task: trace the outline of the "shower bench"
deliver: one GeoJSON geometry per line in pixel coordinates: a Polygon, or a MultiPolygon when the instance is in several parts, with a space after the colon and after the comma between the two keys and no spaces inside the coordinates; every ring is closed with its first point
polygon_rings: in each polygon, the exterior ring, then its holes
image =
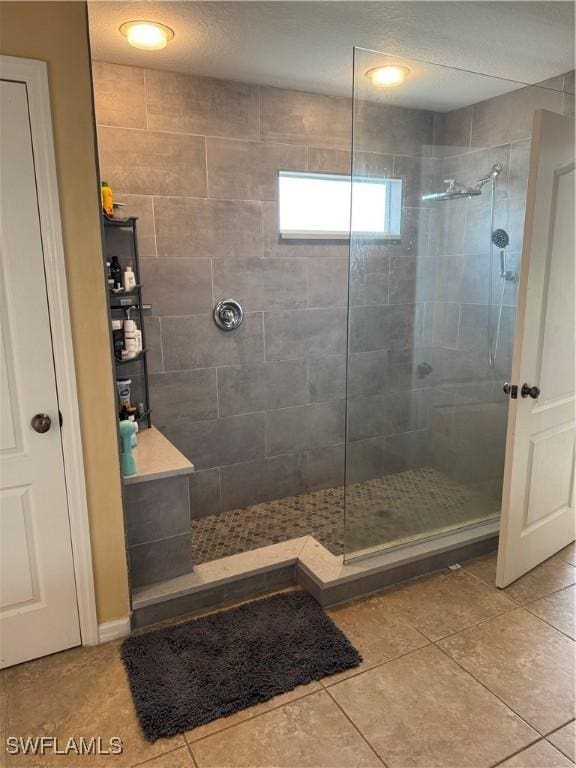
{"type": "Polygon", "coordinates": [[[138,433],[138,446],[134,450],[138,473],[123,478],[124,488],[126,543],[131,587],[139,587],[192,572],[192,554],[189,475],[194,472],[194,465],[158,430],[153,426],[138,433]]]}

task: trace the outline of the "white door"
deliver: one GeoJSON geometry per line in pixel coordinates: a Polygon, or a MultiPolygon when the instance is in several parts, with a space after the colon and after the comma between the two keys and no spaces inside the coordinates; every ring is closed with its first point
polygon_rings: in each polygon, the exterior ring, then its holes
{"type": "MultiPolygon", "coordinates": [[[[0,452],[0,666],[7,666],[79,644],[80,636],[53,355],[46,287],[27,91],[25,83],[0,80],[0,401],[1,405],[0,452]],[[35,414],[46,414],[52,422],[47,432],[35,431],[31,423],[35,414]]],[[[39,429],[48,424],[40,418],[35,424],[39,429]]]]}
{"type": "Polygon", "coordinates": [[[574,119],[544,110],[535,113],[531,152],[518,313],[515,342],[512,381],[518,387],[517,398],[510,401],[503,502],[496,584],[503,588],[575,539],[575,441],[576,433],[575,340],[575,180],[574,119]],[[534,400],[529,390],[537,386],[539,394],[534,400]]]}

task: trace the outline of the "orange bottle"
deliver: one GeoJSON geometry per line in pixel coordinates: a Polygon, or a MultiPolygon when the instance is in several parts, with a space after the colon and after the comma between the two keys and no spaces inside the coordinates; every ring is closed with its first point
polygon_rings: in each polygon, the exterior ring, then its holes
{"type": "Polygon", "coordinates": [[[102,208],[105,214],[110,217],[113,217],[113,195],[112,190],[110,186],[107,181],[101,181],[101,194],[102,208]]]}

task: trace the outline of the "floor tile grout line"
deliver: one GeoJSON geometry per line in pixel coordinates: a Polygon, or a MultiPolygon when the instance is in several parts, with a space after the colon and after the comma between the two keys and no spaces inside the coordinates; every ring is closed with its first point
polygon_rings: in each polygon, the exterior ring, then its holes
{"type": "Polygon", "coordinates": [[[551,735],[553,735],[567,726],[574,722],[575,718],[572,718],[568,720],[568,721],[561,725],[555,728],[549,732],[545,734],[544,733],[544,738],[548,739],[551,735]]]}
{"type": "Polygon", "coordinates": [[[492,764],[489,768],[497,768],[505,762],[510,759],[520,754],[527,749],[532,747],[537,744],[543,741],[546,741],[545,737],[541,736],[541,737],[530,743],[522,747],[513,753],[504,757],[496,763],[492,764]]]}
{"type": "Polygon", "coordinates": [[[485,618],[458,630],[434,639],[429,638],[431,642],[435,644],[451,638],[474,628],[478,627],[495,619],[511,613],[522,608],[522,606],[514,605],[514,606],[506,610],[497,613],[489,617],[485,618]]]}
{"type": "Polygon", "coordinates": [[[549,621],[541,616],[537,614],[528,607],[528,605],[522,606],[524,608],[533,616],[546,624],[550,627],[563,635],[573,642],[575,642],[576,638],[570,635],[566,632],[553,624],[549,621]]]}
{"type": "Polygon", "coordinates": [[[532,599],[525,603],[521,603],[522,607],[527,607],[532,604],[539,601],[557,594],[561,592],[576,586],[576,582],[563,586],[548,593],[542,595],[536,598],[532,599]]]}
{"type": "Polygon", "coordinates": [[[179,750],[187,748],[187,744],[184,738],[184,743],[174,747],[150,757],[143,761],[130,764],[130,768],[137,768],[144,767],[152,763],[160,758],[162,758],[179,750]]]}
{"type": "Polygon", "coordinates": [[[434,644],[436,648],[443,653],[444,656],[452,661],[472,679],[476,681],[480,685],[489,693],[509,710],[515,714],[521,721],[542,738],[545,736],[536,727],[532,725],[510,705],[494,692],[471,672],[467,669],[457,660],[448,654],[441,646],[434,644]]]}
{"type": "Polygon", "coordinates": [[[191,744],[187,741],[185,737],[184,737],[186,744],[186,746],[191,757],[194,768],[198,768],[198,763],[196,759],[192,750],[191,744]]]}
{"type": "MultiPolygon", "coordinates": [[[[283,703],[265,710],[265,711],[255,714],[237,722],[231,724],[192,741],[189,742],[185,732],[182,734],[188,746],[192,748],[194,744],[199,743],[211,737],[232,729],[247,722],[251,722],[269,713],[280,709],[292,703],[319,693],[325,690],[321,687],[283,703]]],[[[216,718],[213,722],[222,719],[226,720],[226,718],[216,718]]],[[[239,710],[239,712],[246,711],[249,707],[243,710],[239,710]]]]}
{"type": "MultiPolygon", "coordinates": [[[[462,569],[464,573],[470,576],[496,591],[496,593],[501,594],[514,602],[520,607],[524,607],[529,604],[550,596],[576,585],[576,581],[570,584],[568,584],[531,599],[526,602],[520,602],[514,598],[510,594],[506,592],[507,587],[501,589],[494,584],[488,582],[473,572],[466,570],[466,565],[464,565],[462,569]]],[[[554,555],[538,565],[544,565],[547,563],[552,562],[554,555]]],[[[567,561],[561,560],[559,561],[565,564],[570,565],[576,570],[576,567],[567,561]]],[[[468,562],[478,561],[479,558],[475,558],[468,562]]]]}
{"type": "Polygon", "coordinates": [[[347,713],[331,693],[328,687],[325,691],[331,700],[349,722],[376,757],[380,761],[384,768],[388,768],[388,764],[386,763],[360,729],[347,713]]]}
{"type": "MultiPolygon", "coordinates": [[[[367,673],[384,666],[391,662],[402,659],[423,649],[429,647],[434,643],[424,636],[423,637],[428,641],[424,644],[411,650],[377,663],[364,669],[360,669],[356,672],[333,682],[330,684],[324,684],[323,681],[324,678],[319,681],[325,691],[349,680],[355,679],[367,673]]],[[[331,676],[327,676],[325,679],[329,680],[331,676]]]]}

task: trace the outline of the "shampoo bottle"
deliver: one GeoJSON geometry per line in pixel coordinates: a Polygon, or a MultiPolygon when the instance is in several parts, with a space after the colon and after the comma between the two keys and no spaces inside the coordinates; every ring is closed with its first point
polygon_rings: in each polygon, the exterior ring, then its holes
{"type": "Polygon", "coordinates": [[[123,287],[126,292],[132,291],[135,287],[136,283],[135,276],[131,266],[127,266],[124,272],[123,281],[123,287]]]}

